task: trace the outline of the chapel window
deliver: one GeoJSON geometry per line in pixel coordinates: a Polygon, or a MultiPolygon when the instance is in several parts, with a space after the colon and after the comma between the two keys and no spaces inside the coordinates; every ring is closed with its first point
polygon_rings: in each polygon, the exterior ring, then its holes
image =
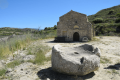
{"type": "Polygon", "coordinates": [[[77,23],[77,21],[74,22],[77,23]]]}

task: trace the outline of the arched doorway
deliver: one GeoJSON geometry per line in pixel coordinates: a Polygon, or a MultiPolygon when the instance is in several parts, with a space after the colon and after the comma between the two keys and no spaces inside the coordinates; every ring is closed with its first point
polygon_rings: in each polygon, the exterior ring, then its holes
{"type": "Polygon", "coordinates": [[[73,35],[73,41],[79,41],[79,33],[75,32],[73,35]]]}

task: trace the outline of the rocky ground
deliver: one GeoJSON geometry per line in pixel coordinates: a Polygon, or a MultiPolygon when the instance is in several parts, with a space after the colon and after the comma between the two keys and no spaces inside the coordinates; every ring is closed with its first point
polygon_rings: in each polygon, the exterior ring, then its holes
{"type": "MultiPolygon", "coordinates": [[[[99,70],[93,72],[87,75],[83,76],[75,76],[67,75],[55,72],[51,70],[51,61],[45,62],[45,64],[43,65],[37,65],[30,62],[24,62],[21,64],[12,69],[13,68],[8,68],[5,76],[8,76],[7,79],[4,78],[3,80],[10,80],[8,79],[17,80],[120,80],[120,37],[106,36],[102,36],[104,37],[96,37],[97,40],[88,42],[77,42],[65,43],[61,43],[53,42],[54,39],[50,39],[40,40],[33,43],[31,44],[37,45],[38,43],[42,43],[43,45],[47,45],[51,47],[52,48],[54,45],[59,44],[63,46],[64,47],[72,47],[79,46],[85,44],[89,44],[99,47],[101,51],[101,57],[100,66],[99,70]]],[[[21,50],[17,51],[13,54],[16,54],[16,59],[20,59],[25,61],[26,60],[34,59],[34,55],[26,55],[26,50],[21,50]]],[[[13,61],[13,57],[12,56],[5,60],[1,60],[0,63],[0,68],[3,68],[5,64],[10,62],[13,61]]],[[[46,54],[46,58],[47,57],[51,55],[51,50],[46,54]]]]}

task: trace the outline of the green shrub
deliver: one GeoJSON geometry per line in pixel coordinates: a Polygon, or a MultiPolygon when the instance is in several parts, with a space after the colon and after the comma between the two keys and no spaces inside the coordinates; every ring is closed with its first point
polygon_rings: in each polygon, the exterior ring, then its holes
{"type": "Polygon", "coordinates": [[[119,17],[120,17],[120,13],[117,13],[116,16],[119,17]]]}
{"type": "Polygon", "coordinates": [[[0,69],[0,76],[5,75],[6,71],[6,69],[0,69]]]}
{"type": "Polygon", "coordinates": [[[116,22],[112,19],[106,19],[102,22],[107,23],[113,23],[116,22]]]}
{"type": "Polygon", "coordinates": [[[103,24],[98,24],[94,25],[97,27],[95,27],[96,35],[102,35],[100,34],[104,35],[111,35],[112,32],[112,36],[114,33],[115,32],[117,31],[115,30],[118,30],[117,32],[120,32],[119,31],[118,25],[119,27],[120,25],[119,23],[105,23],[103,24]],[[116,29],[116,28],[117,28],[117,29],[116,29]],[[110,33],[110,34],[109,34],[109,33],[110,33]]]}
{"type": "Polygon", "coordinates": [[[115,20],[116,23],[120,23],[120,18],[119,18],[115,20]]]}
{"type": "Polygon", "coordinates": [[[114,28],[106,28],[107,32],[113,32],[117,30],[114,28]]]}
{"type": "Polygon", "coordinates": [[[103,19],[101,18],[96,18],[92,21],[96,24],[97,23],[102,23],[103,21],[103,19]]]}
{"type": "Polygon", "coordinates": [[[109,22],[109,19],[104,19],[104,21],[105,23],[109,22]]]}
{"type": "Polygon", "coordinates": [[[58,26],[54,25],[54,30],[58,28],[56,27],[58,26]]]}
{"type": "Polygon", "coordinates": [[[108,13],[109,15],[114,13],[114,10],[110,10],[108,13]]]}
{"type": "Polygon", "coordinates": [[[46,27],[44,28],[45,32],[47,30],[53,30],[55,28],[53,27],[46,27]]]}
{"type": "Polygon", "coordinates": [[[117,16],[113,15],[110,15],[110,18],[115,18],[117,16]]]}
{"type": "Polygon", "coordinates": [[[47,27],[45,27],[44,30],[47,30],[47,27]]]}

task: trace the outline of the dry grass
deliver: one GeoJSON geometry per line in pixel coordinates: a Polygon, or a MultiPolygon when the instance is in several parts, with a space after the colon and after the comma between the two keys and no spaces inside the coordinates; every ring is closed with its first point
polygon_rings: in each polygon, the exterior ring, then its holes
{"type": "MultiPolygon", "coordinates": [[[[21,49],[22,50],[26,50],[26,46],[27,48],[31,43],[32,42],[33,42],[40,39],[44,39],[52,37],[53,37],[55,36],[51,34],[46,36],[45,38],[44,35],[39,36],[41,35],[38,34],[30,36],[32,35],[30,34],[24,34],[26,35],[22,35],[21,37],[15,36],[17,37],[12,38],[8,41],[1,43],[0,44],[0,60],[4,59],[8,59],[6,58],[10,55],[13,55],[14,58],[13,52],[14,54],[14,51],[17,51],[21,49]]],[[[48,46],[39,45],[38,47],[37,45],[35,49],[33,46],[30,48],[29,47],[28,54],[26,55],[31,55],[31,54],[35,55],[35,59],[33,60],[28,60],[31,62],[35,64],[43,64],[45,60],[46,61],[49,61],[50,59],[50,57],[46,58],[45,55],[50,49],[48,46]]],[[[1,69],[0,72],[0,76],[1,76],[5,75],[7,67],[8,68],[14,68],[16,66],[20,65],[21,63],[25,63],[23,62],[25,61],[21,60],[17,59],[19,60],[15,60],[7,64],[6,65],[6,69],[1,69]]]]}
{"type": "Polygon", "coordinates": [[[17,37],[12,38],[8,41],[3,42],[5,43],[0,43],[1,47],[0,45],[0,59],[2,59],[6,58],[15,51],[20,49],[24,49],[22,48],[26,47],[26,45],[30,43],[32,40],[32,39],[29,34],[27,34],[25,35],[20,37],[16,36],[17,37]]]}
{"type": "Polygon", "coordinates": [[[33,41],[39,40],[40,39],[44,39],[48,38],[55,37],[55,34],[53,33],[51,33],[47,35],[42,34],[44,35],[36,34],[32,34],[32,35],[28,33],[28,34],[23,35],[21,36],[17,36],[13,38],[12,38],[8,41],[7,41],[0,43],[0,60],[6,58],[10,55],[15,51],[19,50],[20,49],[25,50],[26,46],[27,46],[33,41]]]}

